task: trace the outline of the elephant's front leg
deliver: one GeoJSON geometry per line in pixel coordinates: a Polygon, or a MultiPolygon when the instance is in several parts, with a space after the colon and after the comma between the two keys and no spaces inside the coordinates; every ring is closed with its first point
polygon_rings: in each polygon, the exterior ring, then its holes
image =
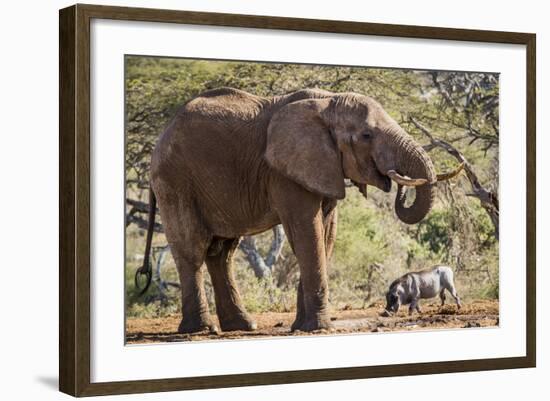
{"type": "Polygon", "coordinates": [[[248,315],[242,303],[233,275],[233,268],[232,261],[233,255],[238,244],[238,239],[228,239],[224,240],[217,240],[222,242],[218,252],[207,256],[206,262],[214,290],[216,310],[222,331],[244,330],[247,331],[255,330],[257,326],[248,315]]]}
{"type": "Polygon", "coordinates": [[[297,289],[296,317],[291,327],[291,331],[300,330],[305,321],[306,316],[304,300],[304,296],[302,283],[300,278],[297,289]]]}
{"type": "MultiPolygon", "coordinates": [[[[336,200],[325,200],[322,205],[323,209],[323,218],[324,234],[325,250],[327,269],[328,267],[328,262],[331,256],[336,236],[337,222],[337,217],[336,200]]],[[[304,294],[301,280],[299,281],[297,293],[297,309],[296,318],[290,330],[299,330],[305,320],[305,315],[304,294]]]]}
{"type": "Polygon", "coordinates": [[[304,189],[293,183],[287,181],[284,185],[272,192],[273,201],[280,218],[298,261],[300,268],[300,283],[302,295],[299,292],[298,299],[303,298],[303,308],[298,308],[297,318],[292,326],[292,330],[310,331],[330,328],[331,324],[328,312],[328,287],[326,263],[325,238],[323,212],[321,206],[322,198],[304,189]]]}
{"type": "Polygon", "coordinates": [[[292,330],[308,331],[331,328],[331,324],[328,312],[328,286],[325,249],[322,214],[320,210],[318,214],[308,221],[297,221],[289,223],[289,229],[292,233],[295,252],[300,268],[300,278],[303,301],[303,316],[298,316],[292,330]]]}

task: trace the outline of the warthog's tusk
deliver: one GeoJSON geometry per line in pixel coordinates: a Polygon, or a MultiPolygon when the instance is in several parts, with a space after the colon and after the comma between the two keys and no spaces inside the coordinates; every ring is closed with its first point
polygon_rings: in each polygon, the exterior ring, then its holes
{"type": "Polygon", "coordinates": [[[454,171],[447,173],[438,174],[437,177],[437,181],[443,181],[448,180],[455,177],[456,176],[463,170],[465,164],[463,161],[454,171]]]}
{"type": "Polygon", "coordinates": [[[390,170],[387,172],[387,176],[397,183],[403,186],[409,186],[413,187],[420,186],[425,184],[429,181],[428,180],[423,178],[412,178],[405,176],[403,176],[398,173],[394,170],[390,170]]]}

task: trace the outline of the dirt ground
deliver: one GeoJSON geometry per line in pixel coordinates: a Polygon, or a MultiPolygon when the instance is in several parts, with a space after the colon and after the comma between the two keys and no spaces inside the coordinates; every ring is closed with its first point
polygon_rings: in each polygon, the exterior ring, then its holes
{"type": "Polygon", "coordinates": [[[294,312],[285,313],[267,312],[252,315],[258,325],[258,330],[251,332],[223,332],[219,334],[200,333],[191,335],[176,333],[181,317],[176,315],[160,318],[128,318],[126,324],[126,338],[127,344],[134,344],[228,339],[250,339],[266,337],[297,336],[321,334],[341,334],[367,332],[411,331],[422,330],[488,327],[499,325],[499,307],[498,300],[478,300],[467,303],[458,311],[454,304],[441,307],[436,303],[425,302],[421,304],[422,314],[415,313],[408,317],[408,308],[401,308],[397,315],[386,317],[380,317],[384,304],[376,304],[360,310],[335,310],[331,313],[334,329],[330,331],[324,331],[310,333],[298,332],[290,333],[290,326],[294,317],[294,312]]]}

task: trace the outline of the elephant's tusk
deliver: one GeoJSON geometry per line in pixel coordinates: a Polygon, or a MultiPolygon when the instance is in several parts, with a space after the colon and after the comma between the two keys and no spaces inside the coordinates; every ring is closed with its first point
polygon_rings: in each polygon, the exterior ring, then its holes
{"type": "Polygon", "coordinates": [[[463,170],[465,163],[466,162],[462,162],[454,171],[446,173],[438,174],[437,177],[437,181],[443,181],[448,180],[455,177],[456,176],[463,170]]]}
{"type": "Polygon", "coordinates": [[[390,170],[387,172],[387,176],[397,183],[403,186],[409,186],[414,187],[423,185],[427,183],[429,181],[426,179],[420,178],[416,178],[416,179],[401,175],[394,170],[390,170]]]}

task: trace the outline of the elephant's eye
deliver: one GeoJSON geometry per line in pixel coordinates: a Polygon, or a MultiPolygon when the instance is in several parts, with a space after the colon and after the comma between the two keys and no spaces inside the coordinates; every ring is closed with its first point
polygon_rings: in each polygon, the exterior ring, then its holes
{"type": "Polygon", "coordinates": [[[361,134],[361,138],[364,140],[368,140],[371,139],[372,136],[370,132],[365,132],[361,134]]]}

